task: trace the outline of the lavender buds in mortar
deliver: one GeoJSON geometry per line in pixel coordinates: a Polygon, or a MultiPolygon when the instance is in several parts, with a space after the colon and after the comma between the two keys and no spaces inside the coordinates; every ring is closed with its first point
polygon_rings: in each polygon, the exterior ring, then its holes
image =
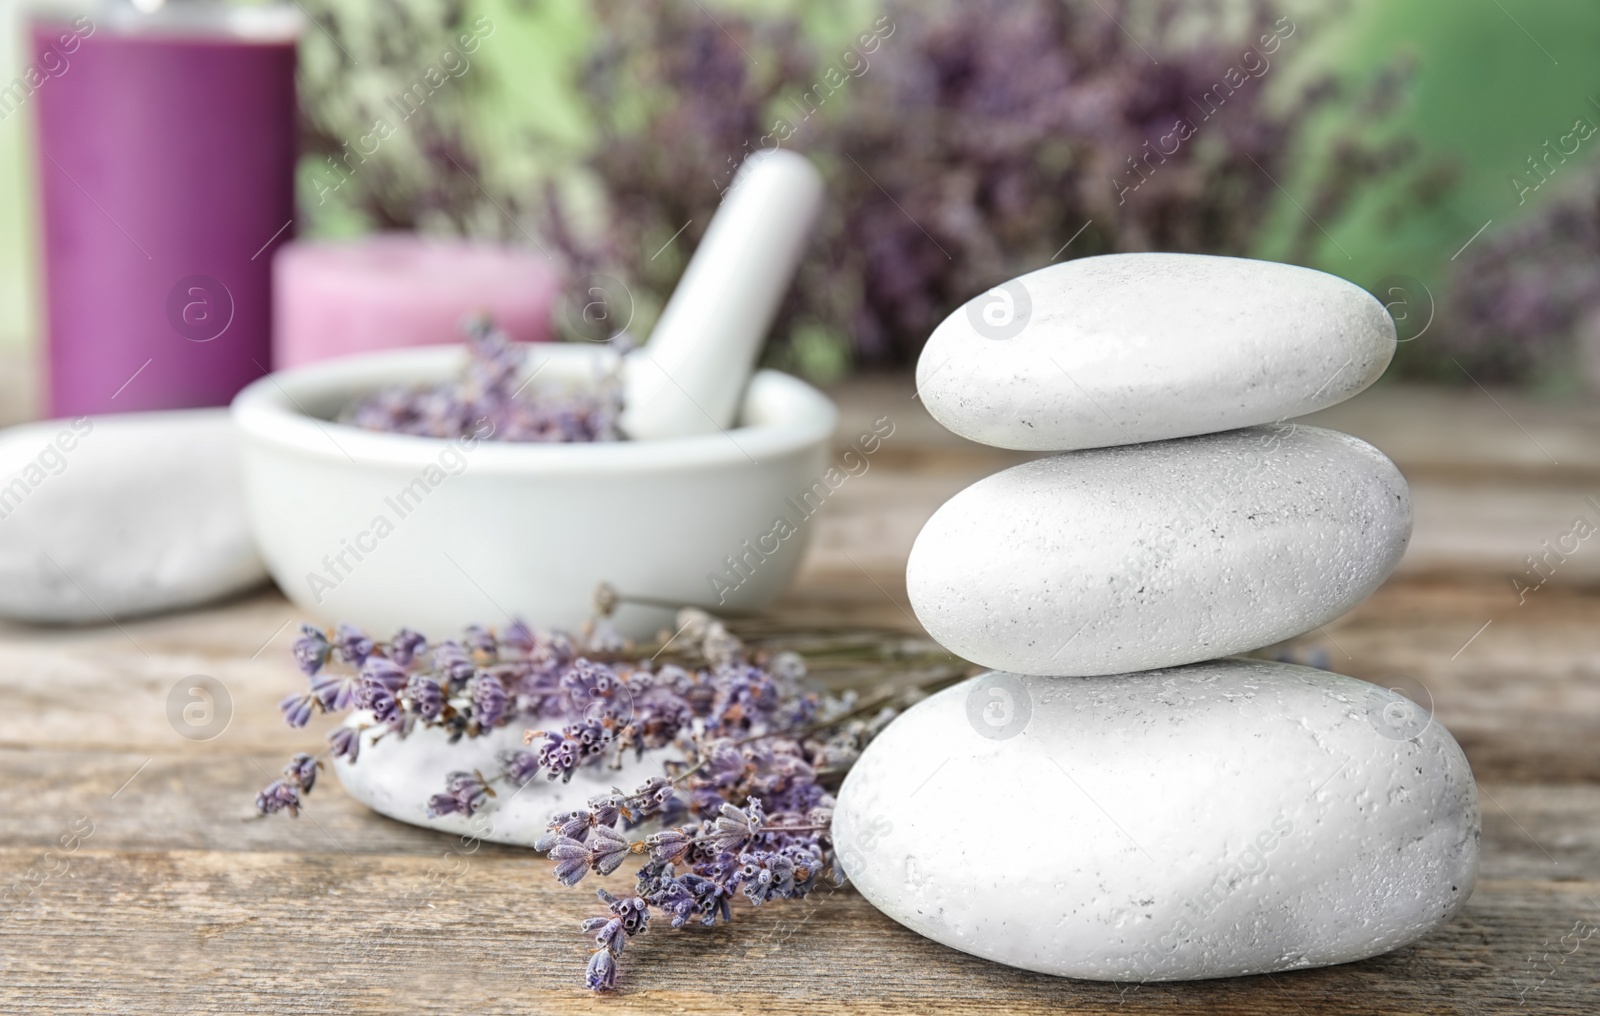
{"type": "Polygon", "coordinates": [[[463,327],[469,358],[460,377],[432,385],[388,388],[354,402],[340,417],[340,421],[371,430],[449,439],[473,435],[504,442],[593,442],[622,440],[616,421],[623,408],[622,388],[617,367],[633,343],[623,334],[610,343],[617,355],[610,369],[596,377],[592,389],[532,388],[535,377],[520,379],[527,352],[485,317],[470,319],[463,327]]]}

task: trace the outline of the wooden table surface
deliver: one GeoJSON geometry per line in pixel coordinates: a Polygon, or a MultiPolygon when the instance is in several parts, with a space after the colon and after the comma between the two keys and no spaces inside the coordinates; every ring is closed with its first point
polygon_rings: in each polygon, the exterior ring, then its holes
{"type": "MultiPolygon", "coordinates": [[[[1522,604],[1510,584],[1542,542],[1564,532],[1600,487],[1600,413],[1538,406],[1506,395],[1383,388],[1322,416],[1388,451],[1414,484],[1417,538],[1399,573],[1353,613],[1293,645],[1327,650],[1334,669],[1426,697],[1466,750],[1481,788],[1484,831],[1481,879],[1464,915],[1419,943],[1375,960],[1298,973],[1174,985],[1113,985],[1048,978],[987,963],[921,939],[885,918],[849,889],[798,903],[738,909],[732,925],[650,933],[628,946],[619,995],[592,997],[579,984],[587,944],[576,923],[596,910],[589,887],[562,889],[532,853],[487,844],[462,861],[445,859],[454,839],[377,817],[329,786],[299,821],[251,819],[253,796],[295,749],[319,750],[321,733],[284,728],[274,704],[301,682],[287,655],[297,611],[271,589],[192,613],[83,629],[0,628],[0,886],[29,885],[0,904],[0,1013],[261,1013],[849,1012],[1600,1013],[1600,541],[1588,543],[1522,604]],[[210,740],[185,740],[168,720],[168,693],[193,674],[218,679],[232,698],[227,729],[210,740]]],[[[897,428],[866,474],[849,480],[819,517],[805,571],[773,617],[784,625],[857,624],[916,631],[905,601],[902,566],[916,529],[948,495],[1020,457],[970,446],[938,430],[912,398],[908,379],[856,382],[840,393],[847,434],[860,422],[889,415],[897,428]]]]}

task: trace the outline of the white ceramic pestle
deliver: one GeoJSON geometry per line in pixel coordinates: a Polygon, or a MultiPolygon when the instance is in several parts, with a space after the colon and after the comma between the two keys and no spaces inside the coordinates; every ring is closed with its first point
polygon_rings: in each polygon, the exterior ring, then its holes
{"type": "Polygon", "coordinates": [[[781,149],[751,155],[740,169],[644,347],[630,354],[624,365],[625,407],[619,423],[629,437],[641,441],[717,432],[731,426],[767,331],[793,276],[822,203],[823,189],[819,173],[805,157],[781,149]]]}

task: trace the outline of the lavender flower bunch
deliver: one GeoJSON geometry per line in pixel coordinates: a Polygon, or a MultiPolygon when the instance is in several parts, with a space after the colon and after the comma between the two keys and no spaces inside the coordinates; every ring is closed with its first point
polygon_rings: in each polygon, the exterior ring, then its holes
{"type": "MultiPolygon", "coordinates": [[[[586,808],[556,816],[535,847],[550,856],[557,880],[573,886],[591,872],[609,876],[634,854],[643,858],[631,896],[596,890],[607,911],[581,924],[594,941],[584,980],[593,991],[612,990],[624,944],[657,917],[677,927],[731,920],[733,902],[741,896],[752,905],[804,897],[820,885],[842,883],[830,834],[834,798],[827,788],[894,714],[893,708],[857,707],[853,693],[829,697],[806,687],[804,663],[796,653],[756,654],[705,612],[686,608],[678,616],[679,630],[651,659],[634,661],[629,647],[603,619],[579,639],[563,633],[537,634],[519,622],[499,630],[474,626],[460,639],[433,644],[407,628],[381,644],[346,624],[327,632],[305,625],[293,651],[310,688],[281,702],[288,724],[303,727],[314,714],[362,710],[367,723],[339,726],[329,735],[329,753],[355,762],[366,732],[403,737],[420,725],[447,729],[452,738],[474,737],[514,722],[528,725],[523,749],[502,753],[500,773],[454,772],[430,802],[430,815],[474,815],[491,806],[495,784],[524,785],[537,778],[567,781],[581,766],[619,766],[628,752],[674,747],[661,772],[627,794],[618,789],[591,799],[586,808]]],[[[255,800],[259,813],[297,813],[316,780],[319,762],[301,752],[255,800]]]]}
{"type": "Polygon", "coordinates": [[[1157,250],[1246,255],[1268,238],[1278,186],[1313,151],[1300,222],[1282,259],[1311,264],[1326,241],[1322,231],[1387,180],[1417,183],[1401,216],[1434,200],[1434,166],[1423,163],[1408,136],[1381,129],[1405,94],[1406,77],[1394,72],[1359,90],[1318,75],[1271,100],[1289,66],[1301,64],[1322,20],[1260,0],[1211,5],[1172,0],[968,0],[957,3],[890,0],[860,17],[853,47],[818,46],[795,13],[720,9],[714,22],[696,0],[596,0],[597,42],[575,85],[597,137],[584,162],[603,196],[599,229],[586,229],[589,192],[549,185],[542,232],[574,273],[612,272],[659,305],[670,292],[741,161],[753,151],[777,145],[807,154],[827,177],[830,207],[774,324],[767,357],[776,364],[818,370],[836,356],[864,364],[910,363],[936,324],[976,292],[1059,259],[1123,251],[1157,250]],[[1349,125],[1315,139],[1310,126],[1338,107],[1349,125]]]}
{"type": "Polygon", "coordinates": [[[1505,230],[1491,231],[1455,264],[1445,309],[1447,323],[1409,353],[1404,364],[1409,374],[1467,384],[1472,382],[1533,384],[1557,382],[1577,365],[1586,368],[1592,377],[1600,378],[1600,365],[1583,361],[1600,348],[1600,273],[1594,269],[1600,254],[1600,180],[1588,180],[1505,230]]]}
{"type": "Polygon", "coordinates": [[[349,406],[339,420],[365,429],[447,439],[474,437],[510,442],[589,442],[621,440],[616,421],[622,409],[621,355],[631,348],[631,340],[621,335],[610,344],[617,355],[590,387],[566,389],[547,387],[528,392],[531,379],[520,381],[527,352],[484,316],[468,320],[463,328],[469,356],[461,377],[435,385],[393,387],[365,397],[349,406]]]}

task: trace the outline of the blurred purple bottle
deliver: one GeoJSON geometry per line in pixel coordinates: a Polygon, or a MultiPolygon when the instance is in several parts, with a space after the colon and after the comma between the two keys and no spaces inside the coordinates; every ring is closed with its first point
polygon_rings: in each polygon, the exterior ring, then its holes
{"type": "Polygon", "coordinates": [[[235,8],[211,2],[116,2],[77,20],[40,16],[33,22],[29,101],[36,106],[38,175],[42,200],[50,415],[57,416],[227,404],[238,390],[269,367],[271,249],[292,235],[295,118],[295,45],[302,19],[294,6],[235,8]]]}

